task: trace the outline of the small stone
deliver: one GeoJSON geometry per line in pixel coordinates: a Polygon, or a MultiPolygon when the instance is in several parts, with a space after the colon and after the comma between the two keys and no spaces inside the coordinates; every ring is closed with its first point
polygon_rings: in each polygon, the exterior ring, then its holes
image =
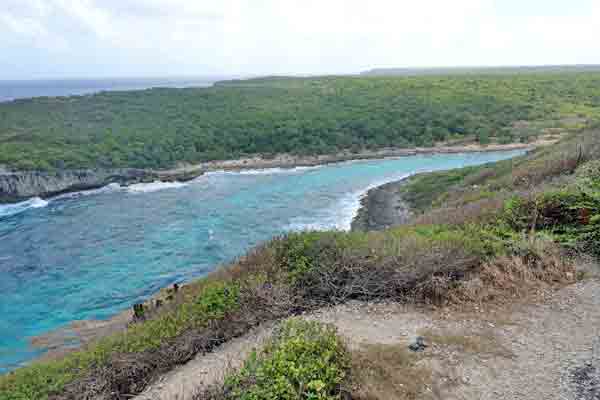
{"type": "Polygon", "coordinates": [[[428,346],[425,342],[425,338],[420,336],[418,337],[417,337],[415,342],[409,345],[409,349],[414,352],[421,352],[425,350],[428,346]]]}

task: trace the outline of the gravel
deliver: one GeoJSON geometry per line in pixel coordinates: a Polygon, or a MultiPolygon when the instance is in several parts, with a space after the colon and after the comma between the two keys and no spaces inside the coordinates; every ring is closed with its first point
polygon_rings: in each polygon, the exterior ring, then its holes
{"type": "MultiPolygon", "coordinates": [[[[468,311],[452,308],[430,309],[392,303],[369,303],[353,302],[307,314],[303,318],[334,324],[352,349],[360,349],[366,344],[379,344],[408,346],[423,335],[428,347],[417,353],[422,359],[421,366],[427,365],[431,372],[431,385],[423,389],[422,399],[467,400],[600,400],[600,281],[591,279],[557,290],[545,290],[534,304],[518,300],[511,305],[503,307],[476,307],[468,311]],[[431,331],[442,340],[431,342],[427,336],[431,331]]],[[[200,356],[164,377],[137,400],[188,400],[194,392],[221,381],[227,371],[238,366],[252,349],[259,348],[272,331],[271,324],[224,345],[212,353],[200,356]]]]}

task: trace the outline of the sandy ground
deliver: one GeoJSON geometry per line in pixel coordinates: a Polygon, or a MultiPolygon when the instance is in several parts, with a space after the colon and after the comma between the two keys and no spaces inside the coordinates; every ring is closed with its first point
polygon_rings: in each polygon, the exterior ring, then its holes
{"type": "MultiPolygon", "coordinates": [[[[420,398],[442,400],[516,399],[538,400],[600,400],[600,281],[589,279],[556,291],[548,290],[541,293],[536,304],[518,303],[509,307],[484,309],[475,308],[468,312],[457,312],[451,309],[426,310],[418,307],[395,304],[375,304],[354,302],[308,314],[303,318],[334,324],[353,350],[357,350],[364,346],[377,344],[407,346],[422,334],[430,346],[421,354],[422,362],[431,372],[431,384],[424,388],[420,398]],[[429,334],[436,337],[467,338],[465,342],[479,344],[472,348],[461,346],[451,340],[447,343],[440,339],[430,340],[429,334]]],[[[272,332],[273,326],[268,325],[259,328],[243,337],[225,344],[212,353],[198,356],[194,360],[165,376],[136,400],[187,400],[210,385],[220,383],[227,371],[239,366],[251,351],[260,347],[272,332]]]]}

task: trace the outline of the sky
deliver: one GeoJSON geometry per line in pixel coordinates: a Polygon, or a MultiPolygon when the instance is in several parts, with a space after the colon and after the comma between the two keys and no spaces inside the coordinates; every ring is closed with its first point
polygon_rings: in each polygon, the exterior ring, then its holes
{"type": "Polygon", "coordinates": [[[0,0],[0,80],[83,77],[151,77],[174,76],[296,74],[331,74],[354,73],[373,68],[390,67],[481,66],[568,64],[600,64],[600,0],[231,0],[0,0]]]}

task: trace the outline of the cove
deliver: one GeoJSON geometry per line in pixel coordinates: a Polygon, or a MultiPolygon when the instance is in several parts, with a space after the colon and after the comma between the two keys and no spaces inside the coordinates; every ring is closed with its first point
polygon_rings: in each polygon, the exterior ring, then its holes
{"type": "Polygon", "coordinates": [[[422,171],[450,169],[496,161],[524,154],[520,150],[510,152],[422,155],[392,159],[349,162],[316,167],[246,171],[237,173],[219,172],[207,174],[187,184],[144,184],[124,188],[113,186],[86,193],[72,194],[46,201],[33,199],[20,205],[0,205],[0,355],[0,372],[10,371],[38,356],[41,351],[28,346],[30,338],[58,328],[76,320],[105,319],[147,298],[163,287],[202,276],[266,240],[289,231],[313,229],[348,229],[360,203],[360,198],[371,188],[422,171]]]}

